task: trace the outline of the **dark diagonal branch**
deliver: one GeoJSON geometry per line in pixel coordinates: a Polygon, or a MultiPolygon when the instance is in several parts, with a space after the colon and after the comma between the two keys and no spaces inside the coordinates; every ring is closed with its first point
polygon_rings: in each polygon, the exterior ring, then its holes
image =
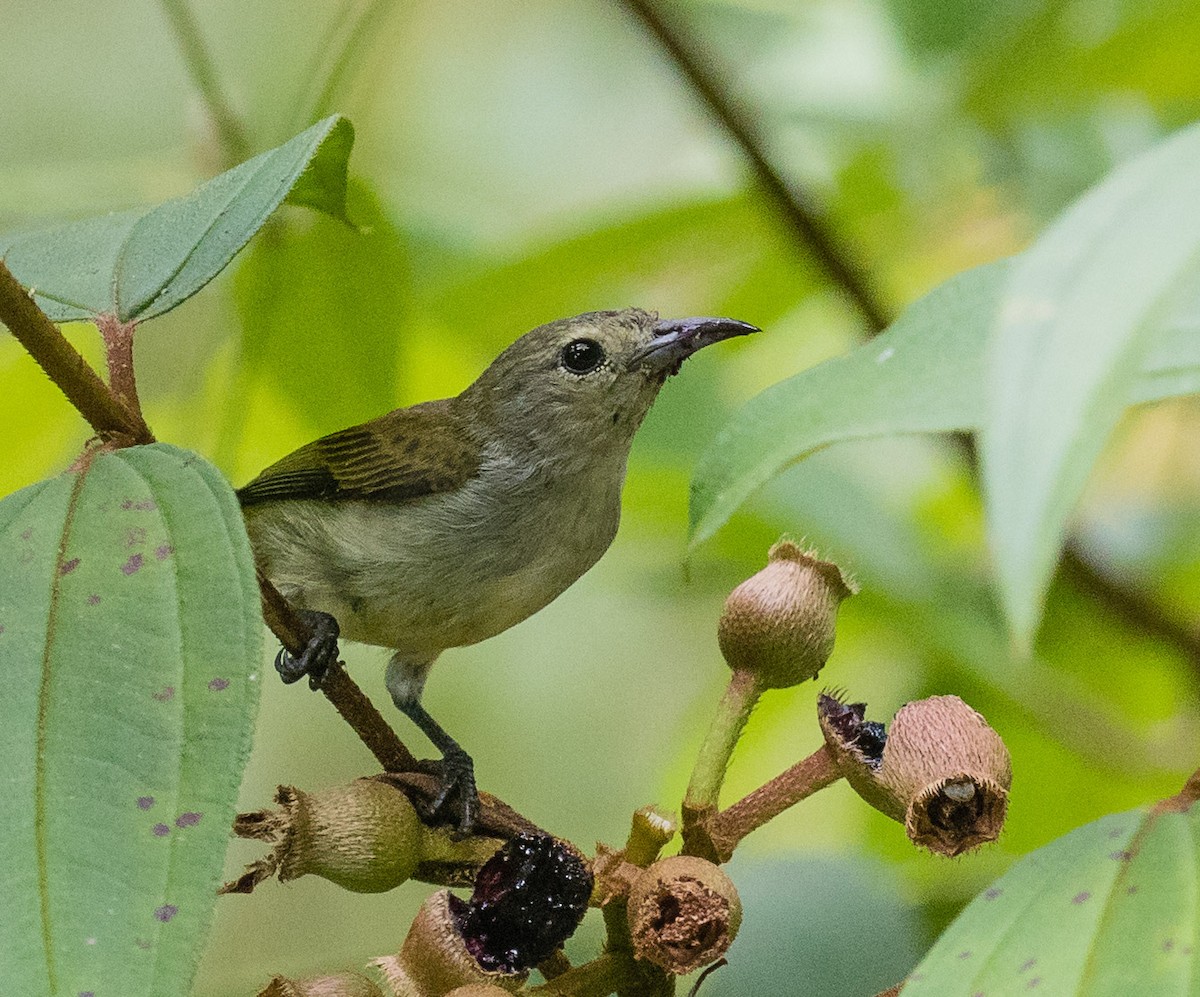
{"type": "Polygon", "coordinates": [[[102,441],[138,444],[154,442],[154,438],[142,418],[122,404],[86,361],[38,306],[30,294],[13,276],[4,263],[0,261],[0,319],[88,422],[102,441]]]}
{"type": "Polygon", "coordinates": [[[625,0],[626,6],[658,41],[694,90],[743,152],[762,190],[802,243],[861,315],[867,326],[876,333],[888,325],[887,311],[870,285],[865,271],[825,223],[816,207],[772,166],[765,153],[762,141],[744,112],[736,106],[725,81],[712,62],[664,17],[653,0],[625,0]]]}
{"type": "MultiPolygon", "coordinates": [[[[739,108],[729,92],[728,81],[662,12],[655,0],[624,0],[626,6],[657,40],[684,77],[744,153],[763,192],[768,196],[797,243],[820,261],[830,278],[861,313],[872,336],[891,324],[890,312],[875,296],[863,266],[826,226],[817,208],[773,166],[744,109],[739,108]]],[[[1136,627],[1176,648],[1200,675],[1200,630],[1190,629],[1172,618],[1152,597],[1119,584],[1083,553],[1077,540],[1069,537],[1063,552],[1060,575],[1109,610],[1136,627]]],[[[973,469],[977,466],[970,439],[966,438],[966,455],[973,469]]]]}

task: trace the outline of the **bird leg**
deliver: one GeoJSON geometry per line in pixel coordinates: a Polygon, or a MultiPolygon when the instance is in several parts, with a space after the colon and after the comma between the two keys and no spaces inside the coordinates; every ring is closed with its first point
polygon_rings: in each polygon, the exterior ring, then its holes
{"type": "Polygon", "coordinates": [[[340,630],[337,620],[331,614],[310,610],[297,610],[297,614],[311,628],[312,636],[302,653],[295,657],[285,648],[281,648],[275,659],[275,667],[284,684],[292,684],[307,675],[311,689],[318,690],[330,667],[336,663],[338,656],[338,641],[340,630]]]}
{"type": "Polygon", "coordinates": [[[473,759],[432,717],[418,699],[394,697],[397,706],[430,740],[443,756],[436,773],[441,784],[437,795],[429,805],[427,814],[430,818],[438,816],[452,799],[457,803],[458,829],[463,835],[471,832],[478,817],[480,805],[475,781],[473,759]]]}

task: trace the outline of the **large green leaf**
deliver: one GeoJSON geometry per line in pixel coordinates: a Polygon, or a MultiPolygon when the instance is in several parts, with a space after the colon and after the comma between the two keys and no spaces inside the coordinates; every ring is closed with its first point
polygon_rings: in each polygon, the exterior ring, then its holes
{"type": "Polygon", "coordinates": [[[1200,990],[1200,810],[1194,805],[1189,811],[1156,814],[1146,809],[1111,815],[1068,834],[1024,858],[970,904],[942,936],[903,987],[904,997],[1003,997],[1031,992],[1082,997],[1186,997],[1200,990]]]}
{"type": "MultiPolygon", "coordinates": [[[[844,356],[835,358],[775,385],[755,397],[731,419],[698,462],[692,482],[690,516],[693,545],[708,539],[754,491],[788,466],[819,449],[839,441],[898,434],[978,430],[984,422],[984,358],[991,326],[1014,262],[1000,261],[961,273],[910,306],[884,334],[844,356]]],[[[1190,317],[1186,323],[1166,322],[1163,338],[1144,360],[1143,371],[1116,401],[1119,406],[1200,391],[1200,336],[1190,317]]]]}
{"type": "Polygon", "coordinates": [[[166,202],[147,212],[124,212],[87,219],[44,231],[0,237],[0,255],[17,279],[35,291],[35,300],[53,320],[62,322],[111,315],[123,322],[148,319],[175,308],[217,275],[284,201],[312,207],[344,220],[347,163],[353,141],[353,129],[347,119],[333,115],[306,130],[283,145],[253,158],[207,182],[190,195],[166,202]]]}
{"type": "Polygon", "coordinates": [[[187,992],[211,916],[257,700],[262,630],[253,562],[235,497],[224,479],[199,457],[163,444],[99,455],[87,466],[17,492],[0,502],[0,657],[6,684],[0,703],[0,756],[5,762],[0,799],[0,845],[5,855],[0,882],[7,910],[0,920],[0,956],[6,992],[32,997],[56,994],[182,995],[187,992]]]}
{"type": "Polygon", "coordinates": [[[988,351],[980,455],[989,533],[1002,601],[1018,642],[1029,644],[1065,535],[1067,521],[1094,463],[1125,407],[1144,361],[1162,335],[1164,321],[1183,293],[1195,287],[1200,269],[1200,125],[1184,131],[1120,169],[1076,203],[1013,264],[988,351]]]}

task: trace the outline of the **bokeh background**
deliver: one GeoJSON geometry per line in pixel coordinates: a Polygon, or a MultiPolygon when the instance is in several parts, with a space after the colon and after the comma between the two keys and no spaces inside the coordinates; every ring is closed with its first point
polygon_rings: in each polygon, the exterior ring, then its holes
{"type": "MultiPolygon", "coordinates": [[[[728,314],[763,326],[765,334],[703,352],[664,391],[633,450],[620,537],[597,568],[543,613],[484,645],[447,653],[431,677],[425,702],[475,755],[482,785],[583,847],[623,841],[631,810],[650,801],[675,808],[724,678],[714,626],[725,592],[763,563],[767,546],[783,532],[809,540],[860,580],[864,592],[843,606],[837,649],[820,680],[846,689],[880,720],[919,695],[958,692],[1007,738],[1016,774],[1008,829],[998,844],[953,862],[914,852],[897,826],[836,785],[750,837],[729,868],[748,910],[742,934],[704,994],[868,995],[900,979],[959,907],[1020,855],[1095,817],[1171,793],[1197,761],[1200,407],[1186,399],[1130,414],[1093,479],[1074,530],[1101,575],[1156,605],[1176,635],[1152,633],[1068,577],[1057,582],[1034,660],[1012,658],[990,588],[977,492],[958,449],[935,439],[892,440],[837,447],[793,469],[759,495],[712,541],[688,554],[685,511],[690,468],[724,418],[759,389],[859,343],[868,328],[757,186],[738,147],[626,4],[612,0],[195,0],[189,9],[241,135],[223,134],[180,44],[178,0],[9,1],[0,13],[0,228],[31,226],[165,200],[337,109],[357,126],[351,211],[365,235],[301,209],[286,209],[215,283],[176,311],[140,330],[141,397],[156,435],[208,455],[238,484],[301,442],[390,408],[459,391],[516,335],[546,320],[590,309],[643,305],[667,315],[728,314]]],[[[716,76],[772,162],[837,236],[891,314],[955,271],[1017,251],[1087,185],[1200,112],[1200,7],[1185,0],[793,0],[699,0],[655,5],[716,76]]],[[[371,898],[307,880],[221,900],[195,992],[203,997],[250,994],[270,976],[355,966],[396,946],[426,889],[417,883],[371,898]]],[[[263,708],[241,798],[244,809],[266,805],[279,782],[314,788],[372,771],[372,761],[321,698],[275,683],[264,659],[263,708]]],[[[62,470],[87,438],[83,424],[9,336],[0,336],[0,494],[62,470]]],[[[734,760],[728,795],[746,792],[818,746],[813,685],[767,695],[734,760]]],[[[350,647],[350,669],[381,703],[383,651],[350,647]]],[[[568,950],[586,959],[602,937],[593,913],[568,950]]],[[[69,335],[95,359],[95,330],[79,325],[69,335]]],[[[230,873],[259,852],[235,842],[230,873]]]]}

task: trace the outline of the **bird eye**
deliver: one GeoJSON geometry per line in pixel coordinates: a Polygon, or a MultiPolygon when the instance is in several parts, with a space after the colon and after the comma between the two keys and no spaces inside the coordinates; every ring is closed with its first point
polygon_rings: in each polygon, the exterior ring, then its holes
{"type": "Polygon", "coordinates": [[[569,371],[575,374],[582,375],[592,372],[605,362],[606,356],[602,347],[596,341],[589,339],[579,339],[571,342],[564,347],[561,356],[561,363],[569,371]]]}

